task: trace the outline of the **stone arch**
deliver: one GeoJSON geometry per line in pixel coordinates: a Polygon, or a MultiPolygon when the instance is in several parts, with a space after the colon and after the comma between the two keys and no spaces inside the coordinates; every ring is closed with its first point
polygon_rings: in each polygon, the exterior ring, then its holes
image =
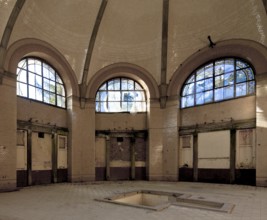
{"type": "Polygon", "coordinates": [[[16,73],[17,66],[19,62],[23,57],[30,56],[34,56],[43,59],[53,66],[57,70],[61,76],[66,88],[67,96],[78,96],[79,92],[78,83],[74,73],[71,67],[63,55],[51,45],[46,42],[37,39],[29,38],[19,40],[13,43],[8,49],[6,55],[4,64],[4,68],[11,73],[16,73]]]}
{"type": "Polygon", "coordinates": [[[87,98],[91,99],[95,99],[95,96],[98,89],[100,85],[109,79],[116,77],[128,77],[133,79],[142,85],[145,90],[146,90],[148,97],[150,100],[159,98],[159,92],[158,87],[156,82],[149,72],[139,66],[127,63],[116,63],[105,67],[99,70],[91,79],[88,85],[87,96],[87,98]]]}
{"type": "Polygon", "coordinates": [[[211,48],[210,47],[206,47],[198,51],[185,60],[178,68],[174,73],[170,81],[167,93],[168,96],[173,96],[177,97],[181,90],[184,83],[187,78],[194,70],[208,61],[222,57],[227,57],[231,56],[234,57],[238,57],[248,61],[252,64],[255,70],[257,75],[267,73],[267,48],[261,44],[257,42],[249,40],[239,39],[235,39],[233,40],[229,40],[218,42],[215,47],[211,48]]]}

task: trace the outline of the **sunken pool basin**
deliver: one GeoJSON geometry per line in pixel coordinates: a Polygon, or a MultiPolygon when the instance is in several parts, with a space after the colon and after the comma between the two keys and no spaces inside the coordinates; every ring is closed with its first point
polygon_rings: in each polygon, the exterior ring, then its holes
{"type": "Polygon", "coordinates": [[[151,210],[159,211],[169,207],[170,205],[186,207],[191,208],[205,209],[206,210],[223,212],[230,213],[234,207],[234,204],[216,202],[212,201],[209,201],[202,197],[195,197],[189,194],[176,193],[170,192],[157,191],[145,190],[138,191],[133,191],[120,194],[109,197],[102,199],[95,199],[98,201],[107,202],[120,205],[130,206],[138,208],[150,209],[151,210]]]}

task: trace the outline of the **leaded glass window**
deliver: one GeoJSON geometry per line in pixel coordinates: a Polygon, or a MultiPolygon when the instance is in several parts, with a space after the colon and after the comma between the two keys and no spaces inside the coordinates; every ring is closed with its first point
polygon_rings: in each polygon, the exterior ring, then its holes
{"type": "Polygon", "coordinates": [[[114,78],[107,81],[100,86],[96,95],[96,112],[104,112],[108,113],[115,112],[146,112],[146,95],[144,90],[140,84],[133,80],[128,78],[114,78]]]}
{"type": "Polygon", "coordinates": [[[246,62],[242,60],[235,58],[225,58],[213,61],[203,66],[202,66],[192,73],[184,84],[181,95],[181,108],[191,107],[208,103],[216,102],[255,94],[255,81],[254,72],[251,66],[246,62]]]}
{"type": "Polygon", "coordinates": [[[35,58],[23,58],[19,63],[17,69],[17,95],[23,97],[42,102],[48,104],[63,108],[67,107],[66,106],[65,91],[64,85],[62,80],[54,68],[42,60],[35,58]]]}

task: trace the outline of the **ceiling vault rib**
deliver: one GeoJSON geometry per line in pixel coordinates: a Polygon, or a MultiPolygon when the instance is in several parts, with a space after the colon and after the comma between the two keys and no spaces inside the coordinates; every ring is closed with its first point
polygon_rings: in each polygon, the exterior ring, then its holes
{"type": "Polygon", "coordinates": [[[83,102],[85,101],[87,86],[87,81],[90,65],[92,55],[96,39],[97,35],[104,13],[108,0],[102,0],[97,16],[92,33],[89,43],[87,52],[84,66],[83,70],[82,81],[80,85],[80,93],[81,107],[83,102]]]}
{"type": "Polygon", "coordinates": [[[1,40],[0,47],[0,70],[2,70],[3,72],[5,54],[12,31],[15,24],[18,16],[26,0],[17,0],[12,11],[6,26],[1,40]]]}
{"type": "Polygon", "coordinates": [[[159,87],[160,91],[160,104],[161,108],[165,108],[166,107],[167,91],[166,76],[167,78],[167,57],[168,37],[168,29],[169,9],[169,0],[163,0],[163,4],[162,21],[162,39],[161,58],[161,83],[159,87]]]}

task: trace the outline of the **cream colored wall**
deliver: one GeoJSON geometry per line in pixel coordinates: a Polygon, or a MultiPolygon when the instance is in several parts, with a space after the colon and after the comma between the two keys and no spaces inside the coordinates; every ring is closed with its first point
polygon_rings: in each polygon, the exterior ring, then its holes
{"type": "Polygon", "coordinates": [[[109,1],[106,8],[99,30],[91,63],[92,67],[89,72],[89,78],[102,68],[110,64],[121,62],[125,62],[135,64],[144,68],[152,74],[158,83],[160,82],[161,60],[161,52],[162,8],[162,0],[145,0],[147,1],[133,0],[128,1],[122,0],[118,0],[114,1],[109,1]]]}
{"type": "Polygon", "coordinates": [[[44,138],[39,138],[38,136],[38,132],[32,132],[32,159],[31,157],[32,163],[32,167],[31,167],[33,171],[36,170],[52,170],[52,136],[53,135],[44,133],[44,138]]]}
{"type": "Polygon", "coordinates": [[[1,121],[0,130],[0,186],[0,190],[11,190],[16,188],[16,139],[17,135],[16,130],[16,84],[14,79],[8,77],[4,77],[1,85],[0,83],[0,106],[1,104],[0,113],[0,123],[1,121]]]}
{"type": "Polygon", "coordinates": [[[133,114],[125,113],[107,114],[103,113],[97,114],[96,112],[96,120],[95,122],[96,130],[109,130],[113,131],[116,130],[120,131],[121,130],[125,131],[129,130],[146,130],[147,128],[147,114],[145,113],[141,113],[133,114]]]}
{"type": "Polygon", "coordinates": [[[3,0],[1,1],[0,2],[0,16],[1,14],[0,19],[0,39],[2,39],[2,36],[6,27],[6,25],[8,21],[8,19],[10,15],[15,4],[16,0],[3,0]]]}
{"type": "Polygon", "coordinates": [[[91,181],[95,179],[95,123],[95,112],[94,103],[88,103],[84,108],[80,108],[80,102],[75,99],[68,102],[68,125],[69,131],[68,140],[68,159],[69,163],[68,170],[69,180],[73,182],[78,182],[91,181]]]}
{"type": "Polygon", "coordinates": [[[267,94],[267,75],[266,73],[259,76],[258,75],[257,82],[257,90],[256,111],[257,120],[256,123],[256,173],[256,177],[257,185],[262,186],[266,186],[267,184],[267,165],[266,161],[267,155],[267,137],[266,139],[267,133],[267,114],[266,116],[267,108],[266,98],[267,94]]]}
{"type": "Polygon", "coordinates": [[[31,122],[35,124],[44,125],[54,125],[58,127],[62,127],[67,128],[67,111],[68,110],[59,108],[45,104],[32,101],[28,99],[17,97],[17,118],[18,120],[29,121],[31,118],[31,122]]]}
{"type": "Polygon", "coordinates": [[[198,136],[198,168],[206,168],[229,169],[230,167],[230,131],[228,130],[226,131],[221,131],[211,132],[199,133],[198,136]]]}
{"type": "Polygon", "coordinates": [[[64,56],[68,61],[74,71],[79,82],[81,81],[85,57],[86,55],[89,42],[101,1],[97,0],[83,1],[85,0],[67,0],[61,1],[47,0],[41,1],[31,0],[27,0],[24,5],[20,13],[13,30],[9,43],[9,45],[20,39],[27,38],[36,38],[44,41],[50,44],[64,55],[64,56]]]}
{"type": "MultiPolygon", "coordinates": [[[[214,42],[222,41],[230,39],[249,39],[267,45],[266,37],[267,33],[267,20],[265,11],[261,0],[223,0],[206,0],[200,1],[190,0],[184,1],[170,0],[169,18],[167,74],[167,83],[178,67],[192,54],[209,45],[207,37],[210,34],[214,42]]],[[[115,1],[108,1],[97,35],[90,64],[88,81],[98,71],[107,65],[120,62],[131,63],[143,67],[160,83],[161,73],[162,17],[163,0],[117,0],[115,1]]],[[[50,44],[63,54],[73,69],[79,82],[81,82],[85,58],[101,1],[97,0],[86,1],[82,0],[74,1],[70,0],[60,1],[47,0],[41,1],[27,0],[18,17],[10,38],[9,45],[22,38],[35,38],[40,39],[50,44]]],[[[9,1],[8,10],[3,11],[5,21],[13,2],[9,1]]],[[[3,25],[7,22],[3,21],[3,25]]]]}
{"type": "Polygon", "coordinates": [[[266,13],[261,0],[208,0],[203,0],[199,1],[191,0],[184,1],[170,0],[169,28],[168,49],[168,79],[170,79],[173,73],[187,58],[210,44],[207,38],[210,35],[214,43],[230,39],[249,39],[260,43],[266,46],[267,44],[267,20],[266,13]]]}
{"type": "Polygon", "coordinates": [[[254,96],[248,96],[250,97],[245,97],[237,99],[225,101],[222,102],[209,104],[191,108],[181,109],[181,126],[185,126],[198,124],[211,123],[225,122],[233,120],[241,120],[252,119],[256,118],[256,111],[255,107],[256,97],[254,96]]]}

